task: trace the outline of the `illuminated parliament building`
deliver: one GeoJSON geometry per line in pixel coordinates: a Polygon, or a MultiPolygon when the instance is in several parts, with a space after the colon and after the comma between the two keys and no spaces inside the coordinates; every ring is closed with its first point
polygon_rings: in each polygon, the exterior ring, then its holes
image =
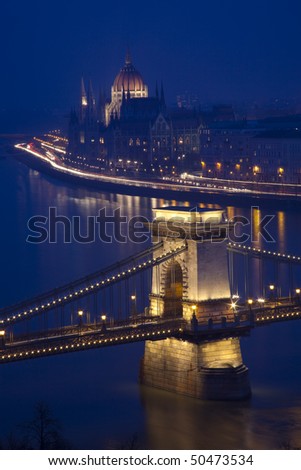
{"type": "Polygon", "coordinates": [[[79,109],[71,112],[69,124],[67,160],[78,165],[100,168],[109,164],[115,166],[121,166],[126,162],[146,167],[150,165],[169,167],[180,160],[195,155],[199,155],[199,131],[201,124],[201,118],[195,110],[168,110],[166,105],[163,86],[156,85],[154,96],[149,96],[149,89],[142,76],[134,66],[129,53],[127,52],[124,65],[112,83],[110,101],[101,93],[97,101],[90,82],[87,87],[83,80],[81,84],[81,99],[79,109]]]}

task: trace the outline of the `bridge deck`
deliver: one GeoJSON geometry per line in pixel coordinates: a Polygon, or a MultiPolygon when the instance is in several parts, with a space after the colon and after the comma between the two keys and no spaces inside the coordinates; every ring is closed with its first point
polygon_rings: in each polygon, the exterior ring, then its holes
{"type": "Polygon", "coordinates": [[[174,318],[166,319],[157,317],[133,320],[113,325],[91,324],[73,326],[40,332],[35,335],[25,335],[17,337],[0,348],[0,364],[78,351],[143,341],[148,340],[160,340],[172,337],[195,342],[211,341],[231,337],[239,337],[248,335],[253,328],[267,324],[299,319],[301,318],[301,305],[287,304],[283,306],[268,307],[251,310],[243,309],[234,322],[226,322],[222,321],[213,323],[208,317],[196,327],[180,318],[174,318]]]}

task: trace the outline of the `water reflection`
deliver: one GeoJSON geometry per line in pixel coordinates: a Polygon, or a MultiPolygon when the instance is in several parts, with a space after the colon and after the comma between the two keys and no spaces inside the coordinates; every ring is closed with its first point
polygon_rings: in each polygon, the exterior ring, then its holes
{"type": "Polygon", "coordinates": [[[141,399],[146,411],[147,440],[151,449],[218,449],[249,448],[249,438],[248,431],[250,408],[249,402],[224,404],[220,402],[209,403],[173,394],[159,390],[152,390],[142,385],[141,390],[141,399]]]}
{"type": "MultiPolygon", "coordinates": [[[[65,426],[64,431],[75,447],[96,448],[104,446],[107,439],[122,442],[135,432],[139,432],[145,448],[164,449],[242,449],[279,448],[284,441],[293,446],[301,446],[301,376],[300,347],[301,323],[294,323],[259,329],[242,342],[244,362],[250,369],[253,397],[251,401],[240,403],[207,403],[139,386],[137,382],[139,362],[143,352],[143,344],[86,353],[16,364],[0,369],[1,397],[0,416],[0,437],[11,429],[11,422],[18,424],[26,419],[26,409],[41,399],[48,401],[65,426]]],[[[89,245],[70,243],[31,245],[26,242],[27,220],[36,214],[48,215],[49,206],[57,206],[60,213],[71,217],[77,215],[84,217],[93,215],[104,206],[111,211],[119,206],[128,218],[137,214],[151,217],[151,209],[163,205],[176,205],[185,203],[178,201],[103,193],[64,185],[10,160],[1,161],[0,183],[6,196],[0,200],[3,221],[0,236],[1,257],[3,267],[1,302],[3,306],[92,272],[140,250],[142,246],[115,244],[105,245],[97,241],[89,245]]],[[[240,208],[238,199],[237,206],[232,205],[227,208],[228,219],[236,215],[245,215],[253,224],[244,229],[249,233],[257,234],[261,218],[270,213],[276,216],[269,226],[276,242],[267,243],[259,237],[254,245],[301,255],[301,248],[297,234],[301,228],[301,214],[298,207],[285,211],[270,211],[259,208],[240,208]]],[[[198,201],[199,207],[217,208],[216,203],[208,204],[198,201]]],[[[268,282],[276,282],[272,271],[268,282]]]]}
{"type": "Polygon", "coordinates": [[[286,248],[286,236],[285,231],[286,219],[286,215],[284,211],[279,211],[277,215],[278,229],[278,247],[279,251],[284,252],[285,252],[286,248]]]}
{"type": "MultiPolygon", "coordinates": [[[[301,409],[297,407],[288,408],[285,413],[279,413],[274,407],[262,408],[256,408],[251,400],[240,402],[205,402],[141,386],[141,400],[146,412],[146,423],[147,441],[151,449],[235,449],[279,449],[285,446],[298,447],[301,443],[301,409]]],[[[264,389],[256,394],[264,396],[264,389]]],[[[265,390],[269,397],[272,390],[265,390]]]]}

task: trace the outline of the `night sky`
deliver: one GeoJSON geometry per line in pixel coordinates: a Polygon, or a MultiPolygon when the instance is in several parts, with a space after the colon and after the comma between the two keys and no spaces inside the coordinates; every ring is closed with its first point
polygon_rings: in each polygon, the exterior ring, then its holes
{"type": "Polygon", "coordinates": [[[96,90],[102,86],[108,90],[124,61],[126,46],[130,47],[134,64],[141,73],[153,94],[156,80],[164,82],[166,96],[169,103],[175,102],[176,95],[186,90],[198,94],[201,102],[236,102],[255,101],[262,103],[276,98],[301,100],[301,25],[301,0],[272,1],[256,0],[249,2],[238,0],[188,0],[180,2],[163,1],[109,1],[93,0],[7,1],[1,3],[1,26],[0,30],[2,49],[1,98],[0,125],[8,128],[21,127],[24,117],[42,111],[61,114],[77,103],[81,76],[91,78],[96,90]]]}

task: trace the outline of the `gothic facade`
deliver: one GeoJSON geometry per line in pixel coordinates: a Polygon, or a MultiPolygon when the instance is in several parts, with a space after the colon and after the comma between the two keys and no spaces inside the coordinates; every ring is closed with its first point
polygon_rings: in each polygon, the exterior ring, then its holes
{"type": "Polygon", "coordinates": [[[70,117],[67,159],[83,167],[87,166],[100,168],[109,162],[115,166],[121,165],[125,162],[133,162],[146,166],[151,164],[169,166],[179,160],[198,154],[200,149],[199,141],[200,131],[202,124],[200,115],[192,110],[182,110],[172,111],[167,109],[163,86],[159,90],[156,84],[155,96],[148,96],[148,87],[141,76],[132,63],[129,53],[127,53],[125,63],[116,77],[111,88],[111,98],[107,101],[101,96],[97,104],[90,82],[87,91],[83,80],[81,88],[81,102],[79,112],[72,111],[70,117]]]}

